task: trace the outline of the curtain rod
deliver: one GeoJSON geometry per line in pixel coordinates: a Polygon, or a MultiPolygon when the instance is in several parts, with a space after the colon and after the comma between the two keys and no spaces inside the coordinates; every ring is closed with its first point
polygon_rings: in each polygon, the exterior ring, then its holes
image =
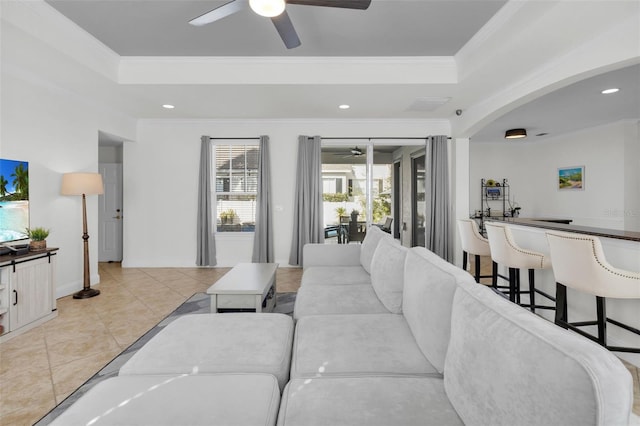
{"type": "MultiPolygon", "coordinates": [[[[431,138],[433,136],[421,137],[321,137],[322,140],[361,140],[359,139],[376,140],[423,140],[431,138]]],[[[451,140],[451,137],[447,137],[447,139],[451,140]]]]}
{"type": "MultiPolygon", "coordinates": [[[[433,136],[429,136],[425,137],[321,137],[321,139],[326,140],[359,140],[363,139],[372,140],[423,140],[431,138],[433,136]]],[[[261,137],[210,137],[210,140],[259,140],[261,137]]],[[[447,137],[447,139],[451,140],[451,137],[447,137]]]]}
{"type": "Polygon", "coordinates": [[[211,137],[208,139],[213,140],[258,140],[261,138],[259,137],[211,137]]]}

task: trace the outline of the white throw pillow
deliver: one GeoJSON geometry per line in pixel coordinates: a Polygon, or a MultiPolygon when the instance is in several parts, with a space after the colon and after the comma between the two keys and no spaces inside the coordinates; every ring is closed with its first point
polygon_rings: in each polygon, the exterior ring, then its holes
{"type": "Polygon", "coordinates": [[[387,238],[383,238],[379,242],[371,263],[371,279],[374,290],[377,296],[387,309],[393,313],[402,313],[402,304],[404,280],[404,270],[405,260],[408,249],[387,238]]]}
{"type": "Polygon", "coordinates": [[[367,273],[371,274],[371,265],[373,257],[379,242],[382,238],[387,238],[391,240],[390,236],[375,226],[371,226],[368,230],[364,239],[361,245],[360,258],[361,265],[367,273]]]}

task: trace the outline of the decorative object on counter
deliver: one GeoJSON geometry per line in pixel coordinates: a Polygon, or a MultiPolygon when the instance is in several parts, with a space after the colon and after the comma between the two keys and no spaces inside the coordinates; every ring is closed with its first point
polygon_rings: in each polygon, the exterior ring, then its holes
{"type": "Polygon", "coordinates": [[[89,251],[86,210],[86,195],[98,195],[104,193],[104,189],[102,177],[99,173],[65,173],[62,177],[61,195],[82,195],[83,237],[82,235],[84,250],[83,254],[84,260],[83,289],[73,295],[73,299],[81,299],[93,297],[99,295],[101,291],[90,288],[89,251]]]}
{"type": "Polygon", "coordinates": [[[29,246],[30,251],[40,251],[46,249],[46,240],[51,230],[40,227],[33,228],[26,228],[26,235],[31,239],[29,246]]]}
{"type": "Polygon", "coordinates": [[[509,217],[511,213],[510,191],[510,187],[507,179],[503,179],[499,182],[493,179],[483,179],[481,181],[481,205],[480,216],[476,216],[479,221],[480,234],[486,235],[484,225],[485,219],[490,217],[501,218],[509,217]]]}
{"type": "Polygon", "coordinates": [[[584,176],[585,166],[573,166],[571,167],[564,167],[558,168],[558,190],[584,190],[584,176]]]}

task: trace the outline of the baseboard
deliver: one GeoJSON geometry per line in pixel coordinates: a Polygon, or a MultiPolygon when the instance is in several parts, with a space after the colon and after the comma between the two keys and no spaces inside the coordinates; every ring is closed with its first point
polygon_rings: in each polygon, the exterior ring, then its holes
{"type": "MultiPolygon", "coordinates": [[[[70,282],[56,287],[55,295],[56,299],[57,299],[71,295],[76,292],[82,290],[84,284],[82,280],[78,280],[76,281],[70,282]]],[[[100,275],[96,273],[91,275],[90,281],[91,283],[91,287],[98,286],[100,281],[100,275]]]]}

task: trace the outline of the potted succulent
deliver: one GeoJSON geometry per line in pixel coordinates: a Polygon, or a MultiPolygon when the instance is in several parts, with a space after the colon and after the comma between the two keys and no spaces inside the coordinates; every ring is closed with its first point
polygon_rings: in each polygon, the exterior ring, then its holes
{"type": "Polygon", "coordinates": [[[221,212],[220,215],[221,223],[224,224],[232,224],[236,216],[236,212],[232,209],[228,209],[228,210],[221,212]]]}
{"type": "Polygon", "coordinates": [[[37,251],[46,249],[46,240],[51,230],[40,227],[36,227],[34,228],[26,228],[26,233],[31,241],[29,247],[30,251],[37,251]]]}

